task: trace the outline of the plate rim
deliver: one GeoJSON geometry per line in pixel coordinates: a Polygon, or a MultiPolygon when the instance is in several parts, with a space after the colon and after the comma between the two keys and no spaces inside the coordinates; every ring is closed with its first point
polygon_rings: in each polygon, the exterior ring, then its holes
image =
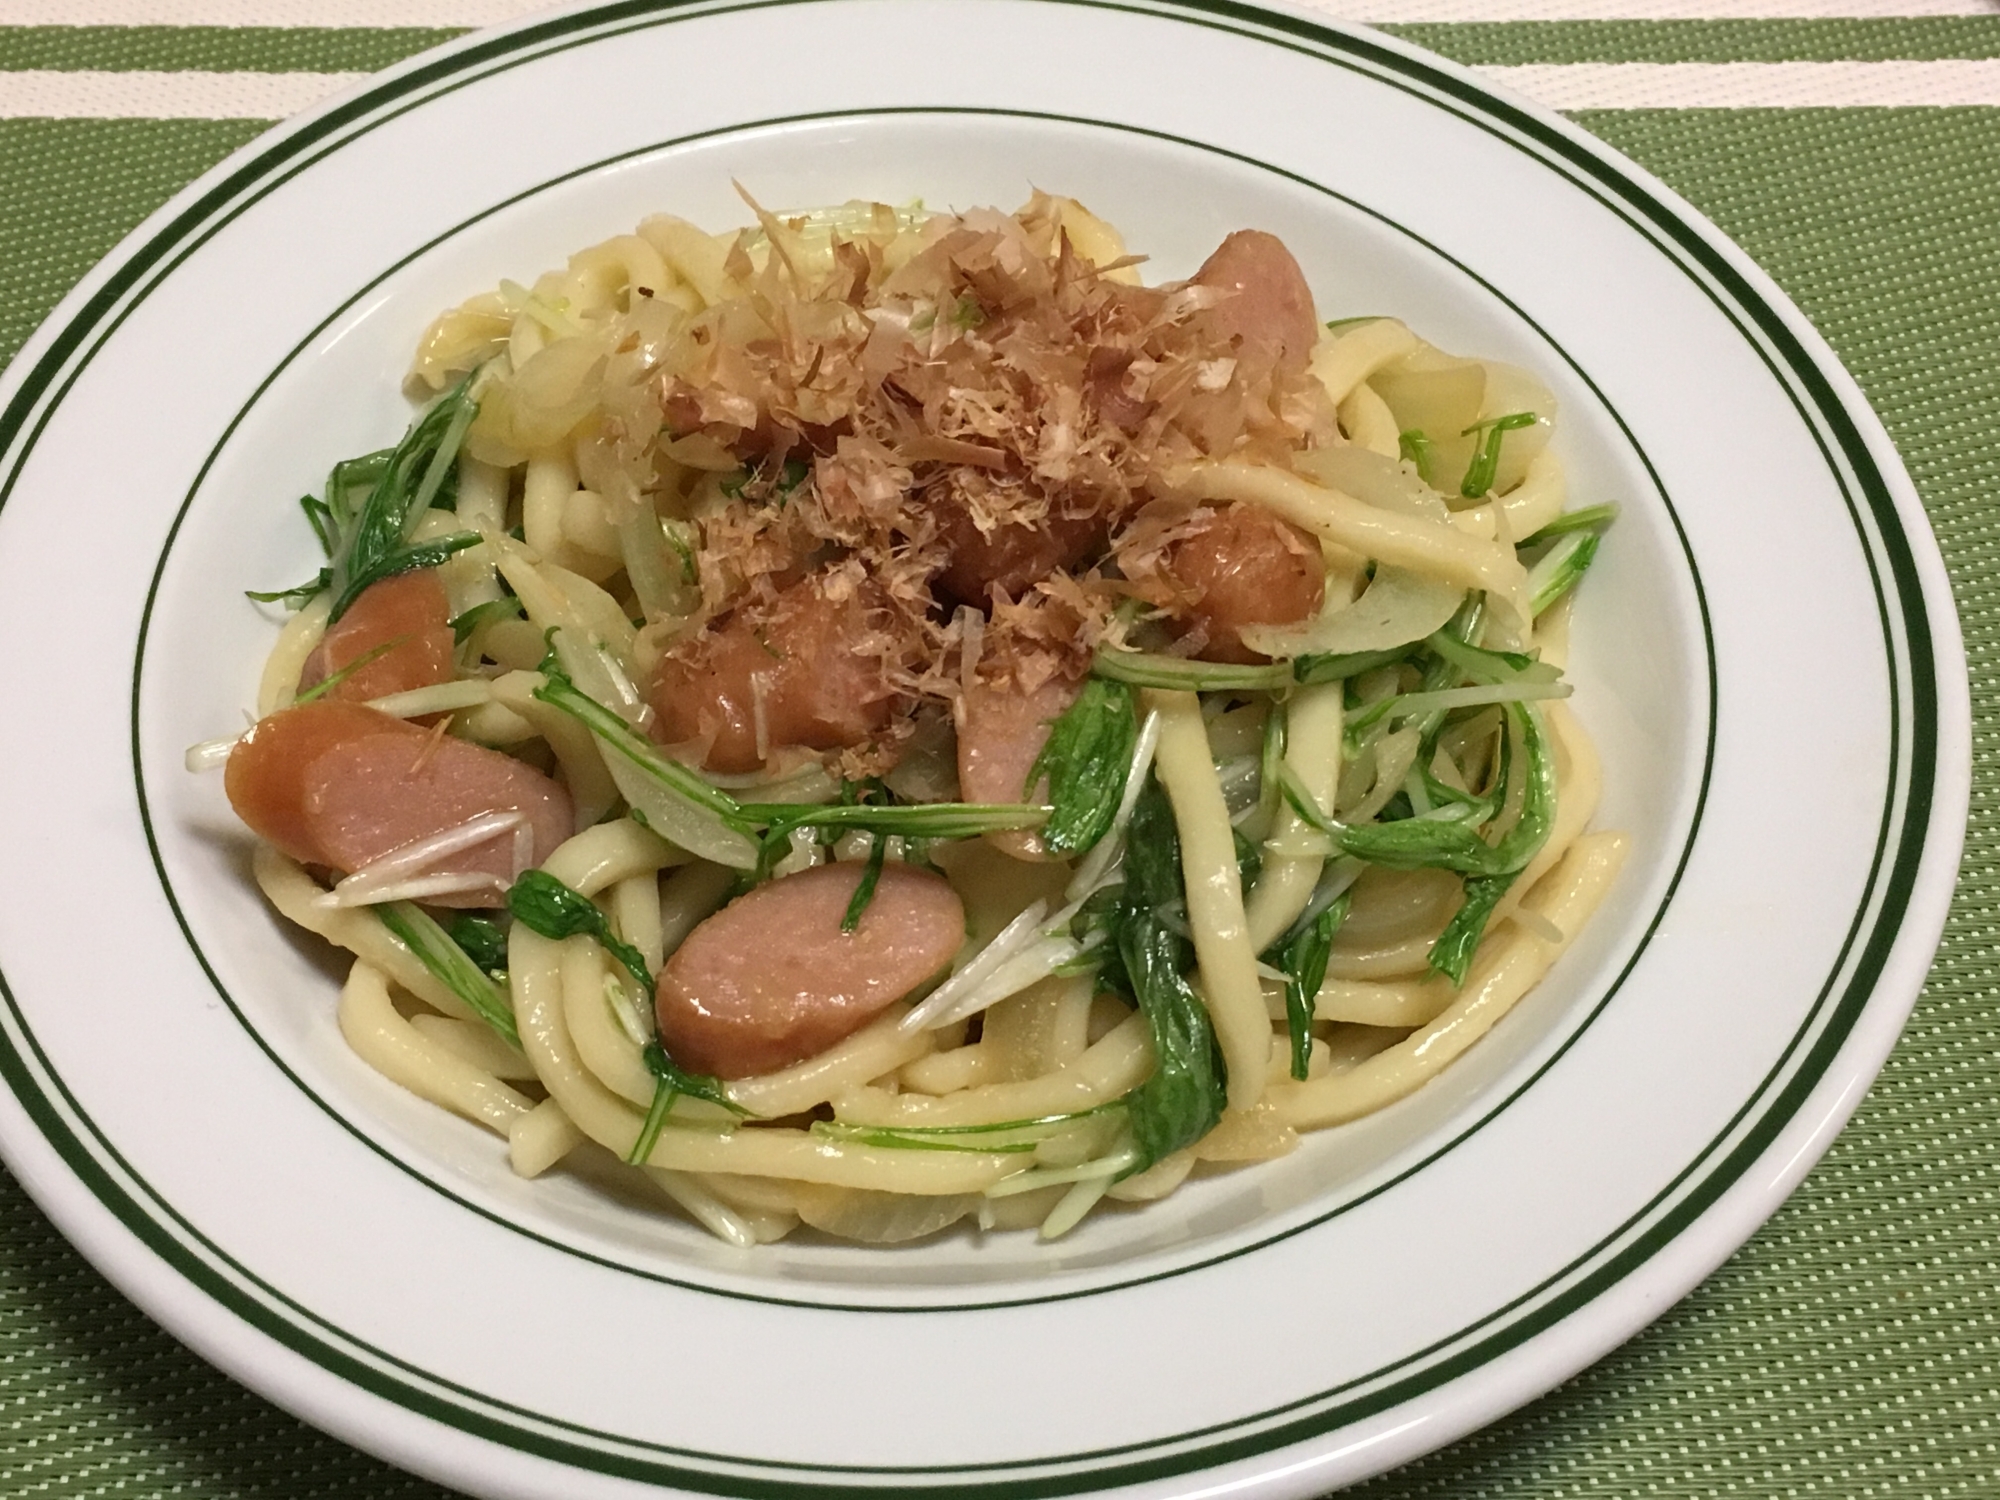
{"type": "MultiPolygon", "coordinates": [[[[1316,18],[1307,19],[1226,0],[1157,0],[1157,3],[1112,3],[1112,0],[1035,0],[1052,5],[1079,5],[1123,12],[1153,19],[1192,21],[1196,24],[1219,24],[1213,17],[1236,23],[1221,28],[1262,40],[1274,40],[1264,33],[1273,29],[1317,45],[1297,48],[1325,61],[1342,62],[1340,57],[1326,57],[1321,49],[1328,43],[1348,54],[1386,61],[1431,89],[1441,91],[1485,111],[1574,162],[1581,156],[1590,160],[1591,174],[1608,187],[1636,189],[1640,199],[1650,196],[1664,213],[1645,217],[1727,287],[1733,281],[1735,295],[1727,302],[1704,284],[1704,289],[1758,352],[1803,418],[1841,486],[1858,530],[1863,530],[1862,545],[1886,636],[1884,643],[1889,655],[1888,688],[1891,706],[1892,745],[1888,795],[1866,893],[1864,892],[1828,982],[1849,971],[1846,960],[1862,928],[1873,926],[1866,953],[1874,955],[1872,969],[1857,967],[1844,982],[1844,994],[1837,1008],[1845,1023],[1828,1027],[1812,1045],[1812,1054],[1821,1059],[1816,1069],[1802,1068],[1779,1099],[1792,1101],[1789,1108],[1773,1120],[1768,1131],[1739,1143],[1724,1157],[1725,1162],[1742,1160],[1736,1171],[1725,1176],[1718,1170],[1709,1179],[1723,1178],[1701,1205],[1676,1216],[1671,1232],[1665,1232],[1656,1249],[1639,1257],[1632,1270],[1654,1262],[1658,1250],[1682,1241],[1687,1230],[1702,1222],[1711,1208],[1769,1148],[1772,1141],[1796,1123],[1801,1109],[1840,1058],[1865,1012],[1885,1024],[1890,1041],[1915,997],[1915,983],[1901,1004],[1873,1004],[1883,971],[1902,940],[1902,924],[1890,920],[1890,909],[1896,898],[1907,917],[1916,888],[1928,862],[1925,853],[1950,854],[1946,863],[1956,869],[1956,850],[1947,850],[1949,831],[1940,843],[1938,812],[1950,813],[1956,787],[1940,783],[1953,781],[1952,771],[1962,762],[1969,788],[1969,722],[1962,726],[1949,722],[1959,701],[1949,692],[1939,692],[1941,669],[1950,665],[1956,644],[1956,618],[1948,608],[1934,618],[1933,606],[1938,602],[1932,589],[1926,588],[1922,563],[1935,563],[1935,542],[1921,526],[1913,488],[1889,450],[1885,465],[1879,449],[1889,449],[1879,422],[1809,325],[1769,280],[1708,224],[1707,221],[1640,170],[1555,116],[1513,104],[1505,94],[1406,45],[1358,34],[1316,18]],[[1876,542],[1887,554],[1896,586],[1892,592],[1903,607],[1906,658],[1898,656],[1877,556],[1862,526],[1862,514],[1872,515],[1878,526],[1876,542]],[[1771,352],[1737,321],[1738,311],[1752,316],[1772,344],[1784,353],[1787,366],[1806,388],[1804,394],[1773,364],[1771,352]],[[1914,700],[1910,705],[1912,744],[1901,748],[1902,717],[1894,706],[1905,675],[1914,700]],[[1874,899],[1874,888],[1886,869],[1905,874],[1899,893],[1886,890],[1880,904],[1874,899]],[[1833,452],[1827,451],[1827,438],[1833,436],[1862,495],[1857,498],[1833,452]],[[1966,755],[1954,755],[1952,765],[1939,766],[1938,749],[1954,750],[1953,740],[1964,746],[1966,755]],[[1895,774],[1900,755],[1908,760],[1910,778],[1906,787],[1895,774]],[[1901,832],[1891,849],[1889,835],[1901,807],[1901,832]],[[1911,515],[1919,518],[1915,552],[1910,532],[1911,515]],[[1932,700],[1925,711],[1922,701],[1928,688],[1932,700]],[[1831,434],[1822,431],[1822,421],[1836,430],[1831,434]],[[1919,557],[1927,543],[1932,557],[1919,557]],[[1929,730],[1928,753],[1921,753],[1929,730]],[[1932,772],[1925,785],[1922,772],[1932,772]]],[[[61,371],[78,341],[69,337],[116,308],[117,314],[104,336],[108,337],[134,302],[120,306],[120,275],[143,268],[141,255],[156,243],[172,246],[187,227],[204,230],[160,271],[162,277],[222,226],[225,219],[211,219],[209,208],[230,207],[229,217],[244,206],[236,191],[258,186],[268,165],[280,165],[312,142],[331,137],[326,152],[337,151],[347,138],[343,127],[364,120],[374,125],[376,104],[409,93],[419,94],[380,119],[391,118],[433,96],[425,87],[464,70],[472,76],[461,78],[453,87],[476,81],[480,62],[507,56],[518,49],[522,55],[503,62],[504,67],[527,62],[556,48],[537,48],[537,41],[576,32],[564,45],[580,45],[608,34],[618,21],[642,17],[642,24],[666,24],[730,11],[759,10],[787,4],[821,3],[821,0],[721,0],[721,3],[701,3],[701,0],[623,0],[623,3],[581,8],[557,17],[528,21],[496,33],[485,33],[449,45],[438,53],[425,54],[277,131],[258,138],[171,200],[122,243],[57,309],[25,346],[0,384],[7,391],[4,413],[0,413],[0,453],[4,452],[9,472],[0,484],[0,507],[11,494],[20,467],[35,437],[17,449],[21,418],[30,413],[37,395],[36,380],[47,369],[66,373],[65,392],[83,364],[61,371]]],[[[1245,1451],[1226,1451],[1234,1445],[1215,1446],[1160,1461],[1177,1475],[1278,1449],[1360,1420],[1367,1411],[1313,1423],[1312,1430],[1293,1434],[1260,1434],[1241,1440],[1251,1446],[1245,1451]]],[[[1096,1468],[1044,1484],[1034,1481],[979,1485],[983,1493],[1004,1494],[1068,1493],[1077,1489],[1161,1477],[1158,1473],[1096,1468]]],[[[14,1048],[15,1025],[26,1031],[26,1019],[3,975],[0,976],[11,1023],[0,1037],[0,1074],[5,1074],[18,1099],[41,1122],[45,1141],[55,1145],[55,1138],[45,1133],[50,1116],[36,1110],[21,1087],[32,1082],[14,1048]]],[[[748,1489],[724,1483],[713,1473],[688,1474],[676,1471],[670,1477],[679,1482],[695,1480],[697,1488],[721,1488],[741,1493],[772,1493],[768,1486],[751,1485],[748,1489]]],[[[1544,153],[1530,152],[1629,222],[1632,216],[1594,190],[1574,172],[1566,171],[1544,153]]],[[[1676,889],[1700,825],[1700,798],[1690,825],[1688,844],[1661,904],[1662,912],[1676,889]]],[[[1543,1332],[1562,1323],[1574,1308],[1539,1324],[1505,1347],[1525,1347],[1543,1332]]],[[[1712,653],[1708,661],[1708,687],[1711,709],[1708,735],[1711,756],[1715,735],[1715,665],[1712,653]]],[[[89,1188],[88,1175],[66,1151],[61,1153],[79,1179],[103,1207],[111,1207],[100,1189],[89,1188]]],[[[1701,285],[1700,276],[1672,255],[1671,246],[1638,223],[1633,224],[1701,285]]],[[[1855,1079],[1865,1083],[1881,1062],[1886,1042],[1871,1061],[1857,1059],[1855,1079]]],[[[260,182],[265,191],[319,159],[319,153],[296,162],[274,180],[260,182]]],[[[1631,1273],[1623,1271],[1575,1304],[1578,1308],[1601,1296],[1631,1273]]],[[[177,1270],[178,1258],[155,1245],[147,1235],[139,1235],[166,1262],[171,1273],[186,1276],[185,1268],[177,1270]]],[[[1427,95],[1428,100],[1489,131],[1488,122],[1427,95]]],[[[1767,1200],[1752,1222],[1761,1222],[1782,1201],[1783,1192],[1766,1193],[1767,1200]]],[[[137,760],[136,677],[143,660],[143,640],[136,657],[132,754],[137,760]]],[[[1799,1176],[1831,1138],[1832,1130],[1822,1127],[1819,1146],[1798,1170],[1799,1176]]],[[[1374,1410],[1408,1401],[1416,1393],[1386,1395],[1374,1410]]],[[[497,1439],[507,1448],[519,1449],[517,1429],[503,1429],[505,1435],[497,1439]]],[[[1479,1126],[1458,1133],[1445,1145],[1424,1159],[1432,1160],[1479,1126]]],[[[420,1394],[402,1387],[399,1395],[381,1397],[411,1407],[410,1396],[420,1394]]],[[[70,1217],[58,1213],[40,1192],[35,1195],[68,1230],[70,1217]]],[[[722,1455],[704,1457],[772,1468],[765,1460],[741,1460],[722,1455]]],[[[1581,1034],[1587,1020],[1544,1065],[1546,1068],[1581,1034]]],[[[213,1289],[207,1293],[243,1318],[232,1297],[217,1297],[213,1289]]],[[[1596,1003],[1593,1018],[1617,989],[1616,980],[1596,1003]]],[[[901,1474],[913,1471],[872,1468],[844,1472],[901,1474]]],[[[597,1462],[585,1466],[604,1470],[602,1450],[586,1450],[597,1462]]],[[[1519,1089],[1481,1118],[1481,1124],[1518,1095],[1519,1089]]],[[[1933,897],[1937,925],[1942,926],[1944,904],[1933,897]]],[[[1372,76],[1398,86],[1403,84],[1395,77],[1384,78],[1376,69],[1365,69],[1372,76]]],[[[631,1477],[660,1478],[654,1465],[631,1477]]],[[[60,402],[62,393],[41,412],[43,422],[60,402]]],[[[1652,470],[1629,430],[1625,434],[1644,463],[1652,470]]],[[[111,1209],[129,1230],[135,1228],[127,1214],[111,1209]]],[[[1704,1276],[1721,1257],[1717,1255],[1695,1273],[1704,1276]]],[[[1684,535],[1679,538],[1692,570],[1694,563],[1684,535]]],[[[105,1185],[122,1198],[126,1195],[102,1173],[105,1185]]],[[[262,1330],[290,1348],[292,1342],[266,1328],[262,1330]]],[[[1925,942],[1923,963],[1934,945],[1936,933],[1925,942]]],[[[1699,1162],[1714,1153],[1715,1141],[1695,1159],[1699,1162]]],[[[1088,1454],[1041,1462],[1068,1462],[1088,1458],[1088,1454]]],[[[729,126],[730,131],[754,128],[752,121],[729,126]]],[[[1644,948],[1645,939],[1639,941],[1626,970],[1644,948]]],[[[837,1493],[824,1485],[813,1485],[813,1493],[837,1493]]],[[[1825,1004],[1826,988],[1813,1008],[1817,1013],[1825,1004]]],[[[1653,476],[1658,493],[1665,499],[1665,487],[1653,476]]],[[[1723,1253],[1739,1242],[1740,1236],[1728,1240],[1723,1253]]],[[[471,1432],[451,1416],[440,1418],[471,1432]]],[[[1704,768],[1702,797],[1705,799],[1708,769],[1704,768]]],[[[140,1217],[148,1226],[158,1228],[141,1210],[140,1217]]],[[[151,846],[154,838],[149,820],[146,837],[151,846]]],[[[892,1309],[870,1306],[860,1310],[878,1312],[892,1309]]],[[[1319,183],[1310,183],[1317,191],[1331,192],[1319,183]]],[[[886,110],[855,111],[879,116],[886,110]]],[[[952,1486],[951,1493],[963,1492],[968,1486],[952,1486]]],[[[1704,632],[1707,629],[1707,611],[1702,607],[1704,632]]],[[[176,921],[186,924],[176,904],[176,921]]],[[[1443,1381],[1433,1381],[1425,1389],[1436,1389],[1443,1381]]],[[[1929,884],[1937,884],[1934,864],[1929,884]]],[[[1494,130],[1511,144],[1522,144],[1494,130]]],[[[1667,1226],[1647,1234],[1650,1240],[1667,1226]]],[[[822,1466],[802,1466],[828,1473],[822,1466]]],[[[187,1276],[200,1287],[200,1277],[187,1276]]],[[[246,1318],[253,1326],[261,1326],[256,1319],[246,1318]]],[[[1693,574],[1699,594],[1699,573],[1693,574]]],[[[956,1304],[951,1310],[971,1310],[956,1304]]],[[[151,850],[158,864],[157,845],[151,850]]],[[[825,1303],[806,1304],[821,1309],[825,1303]]],[[[574,1462],[572,1455],[558,1461],[574,1462]]]]}

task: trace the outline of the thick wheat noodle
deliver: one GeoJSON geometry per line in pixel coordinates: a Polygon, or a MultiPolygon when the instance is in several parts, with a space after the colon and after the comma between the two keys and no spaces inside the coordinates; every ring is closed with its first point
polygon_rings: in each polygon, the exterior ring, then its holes
{"type": "Polygon", "coordinates": [[[557,1099],[544,1099],[525,1115],[515,1120],[508,1132],[510,1165],[519,1176],[531,1178],[545,1172],[587,1139],[566,1114],[557,1099]]]}
{"type": "Polygon", "coordinates": [[[655,1080],[642,1059],[641,1049],[615,1017],[606,984],[625,982],[611,974],[594,939],[580,938],[567,940],[562,962],[564,1018],[580,1064],[607,1089],[643,1111],[655,1094],[655,1080]]]}
{"type": "Polygon", "coordinates": [[[409,1018],[410,1024],[427,1042],[453,1054],[501,1079],[511,1082],[535,1081],[536,1076],[525,1056],[484,1022],[459,1020],[428,1012],[419,1012],[409,1018]]]}
{"type": "Polygon", "coordinates": [[[728,1244],[743,1249],[754,1248],[762,1239],[755,1228],[743,1214],[717,1196],[699,1175],[650,1166],[641,1169],[658,1188],[705,1228],[728,1244]]]}
{"type": "Polygon", "coordinates": [[[657,973],[663,962],[663,930],[660,885],[655,872],[639,872],[616,881],[611,888],[610,906],[613,923],[620,936],[638,950],[648,971],[657,973]]]}
{"type": "Polygon", "coordinates": [[[1483,946],[1462,990],[1450,1007],[1411,1036],[1347,1071],[1304,1083],[1280,1082],[1271,1090],[1271,1100],[1286,1122],[1299,1129],[1317,1128],[1360,1117],[1407,1095],[1432,1077],[1484,1035],[1542,977],[1597,906],[1623,860],[1628,842],[1622,834],[1598,833],[1579,838],[1559,866],[1546,877],[1547,889],[1532,892],[1530,906],[1565,936],[1557,943],[1519,926],[1483,946]]]}
{"type": "MultiPolygon", "coordinates": [[[[1431,973],[1428,977],[1375,982],[1331,979],[1324,983],[1315,1000],[1315,1019],[1383,1027],[1413,1027],[1427,1024],[1451,1005],[1457,993],[1447,977],[1431,973]]],[[[1283,1014],[1281,995],[1278,1014],[1283,1014]]]]}
{"type": "Polygon", "coordinates": [[[934,1044],[934,1034],[927,1032],[905,1033],[898,1024],[902,1012],[892,1009],[843,1041],[817,1055],[778,1072],[733,1081],[726,1086],[731,1099],[760,1118],[777,1118],[802,1113],[851,1089],[887,1075],[926,1054],[934,1044]]]}
{"type": "Polygon", "coordinates": [[[543,863],[542,870],[585,896],[592,896],[621,881],[654,874],[667,866],[684,863],[686,855],[627,817],[585,829],[560,845],[543,863]]]}
{"type": "Polygon", "coordinates": [[[1313,356],[1310,369],[1336,407],[1347,400],[1353,390],[1383,366],[1420,348],[1424,342],[1398,320],[1383,318],[1361,324],[1329,342],[1323,342],[1313,356]]]}
{"type": "Polygon", "coordinates": [[[1567,497],[1566,475],[1561,460],[1552,449],[1545,448],[1531,460],[1521,481],[1504,495],[1496,496],[1493,503],[1504,511],[1509,535],[1514,540],[1526,539],[1555,519],[1563,510],[1567,497]]]}
{"type": "Polygon", "coordinates": [[[331,592],[323,590],[291,617],[282,628],[260,675],[255,711],[260,719],[292,704],[305,663],[324,635],[331,609],[331,592]]]}
{"type": "Polygon", "coordinates": [[[297,864],[268,845],[258,843],[253,859],[253,874],[263,892],[282,916],[365,960],[395,984],[439,1012],[463,1020],[477,1020],[476,1013],[441,983],[383,924],[374,912],[365,908],[321,908],[315,901],[325,890],[297,864]]]}
{"type": "MultiPolygon", "coordinates": [[[[1338,681],[1304,688],[1295,695],[1288,712],[1286,763],[1298,774],[1309,796],[1322,812],[1330,815],[1339,778],[1344,722],[1344,683],[1338,681]]],[[[1285,933],[1304,910],[1326,863],[1321,856],[1271,856],[1267,853],[1261,873],[1245,904],[1251,948],[1260,954],[1285,933]]],[[[1272,840],[1296,839],[1310,829],[1288,803],[1281,802],[1271,836],[1272,840]]]]}
{"type": "Polygon", "coordinates": [[[505,1135],[514,1121],[530,1112],[530,1101],[490,1073],[453,1052],[429,1042],[393,1008],[383,974],[364,960],[357,959],[342,990],[337,1014],[342,1034],[357,1055],[385,1076],[418,1095],[505,1135]]]}
{"type": "MultiPolygon", "coordinates": [[[[560,562],[566,552],[562,523],[565,506],[578,487],[576,468],[573,461],[561,454],[545,453],[532,456],[527,463],[523,492],[522,529],[526,545],[547,561],[560,562]]],[[[510,571],[509,581],[519,587],[510,571]]]]}
{"type": "Polygon", "coordinates": [[[1270,1038],[1244,907],[1232,825],[1211,754],[1199,700],[1192,692],[1147,690],[1146,701],[1160,716],[1161,730],[1154,771],[1171,804],[1179,833],[1188,918],[1199,968],[1196,983],[1213,1022],[1226,1066],[1228,1105],[1239,1110],[1253,1107],[1262,1095],[1270,1038]]]}
{"type": "Polygon", "coordinates": [[[1263,505],[1289,521],[1379,563],[1414,569],[1469,589],[1484,589],[1523,626],[1530,620],[1526,589],[1526,571],[1509,545],[1468,536],[1448,523],[1385,510],[1277,468],[1238,461],[1202,462],[1174,472],[1169,486],[1183,498],[1206,502],[1247,501],[1263,505]]]}
{"type": "Polygon", "coordinates": [[[1089,1109],[1119,1097],[1141,1084],[1152,1070],[1154,1057],[1149,1030],[1143,1014],[1134,1013],[1089,1047],[1075,1063],[1036,1079],[983,1085],[943,1097],[889,1092],[879,1088],[857,1087],[832,1100],[841,1121],[870,1125],[951,1126],[993,1124],[1089,1109]]]}

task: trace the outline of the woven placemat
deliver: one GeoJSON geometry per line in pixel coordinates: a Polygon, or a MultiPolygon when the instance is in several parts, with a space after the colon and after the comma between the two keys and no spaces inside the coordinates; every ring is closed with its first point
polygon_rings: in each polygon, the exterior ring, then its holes
{"type": "MultiPolygon", "coordinates": [[[[1636,1497],[2000,1497],[2000,906],[2000,251],[2000,108],[1750,109],[1600,110],[1576,118],[1686,195],[1763,263],[1825,333],[1874,402],[1907,461],[1942,542],[1967,636],[1974,697],[1975,785],[1964,872],[1943,947],[1909,1029],[1853,1123],[1791,1201],[1723,1269],[1645,1333],[1564,1387],[1470,1439],[1352,1492],[1372,1500],[1632,1500],[1636,1497]]],[[[408,1497],[444,1494],[294,1422],[195,1359],[122,1300],[62,1242],[12,1181],[0,1173],[0,1496],[408,1497]]],[[[8,356],[81,272],[181,184],[263,128],[245,119],[0,119],[0,357],[8,356]]],[[[1531,67],[1957,61],[2000,57],[2000,17],[1911,20],[1674,22],[1593,21],[1400,26],[1410,38],[1481,65],[1531,67]]],[[[344,73],[378,66],[442,34],[410,29],[0,27],[0,114],[10,70],[159,70],[344,73]]]]}

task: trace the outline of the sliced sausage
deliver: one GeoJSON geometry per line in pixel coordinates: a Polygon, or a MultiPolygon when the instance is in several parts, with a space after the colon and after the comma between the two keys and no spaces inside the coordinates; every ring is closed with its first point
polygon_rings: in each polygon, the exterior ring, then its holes
{"type": "MultiPolygon", "coordinates": [[[[964,694],[957,752],[960,794],[963,801],[982,803],[1015,803],[1031,800],[1026,776],[1048,740],[1053,723],[1076,700],[1078,684],[1059,675],[1045,681],[1032,691],[1025,691],[1011,678],[999,686],[981,682],[964,694]]],[[[988,835],[992,844],[1018,859],[1045,858],[1039,839],[1032,831],[1013,831],[988,835]]]]}
{"type": "Polygon", "coordinates": [[[1250,625],[1297,625],[1316,617],[1324,601],[1324,565],[1316,538],[1260,506],[1240,503],[1197,513],[1198,530],[1172,543],[1163,559],[1162,570],[1185,601],[1176,612],[1187,622],[1204,626],[1208,639],[1197,655],[1211,661],[1250,663],[1266,659],[1243,644],[1239,631],[1250,625]]]}
{"type": "Polygon", "coordinates": [[[707,769],[732,773],[752,770],[761,765],[757,718],[761,691],[765,750],[801,747],[824,751],[859,745],[888,726],[896,694],[885,673],[869,614],[881,601],[867,588],[835,600],[810,578],[786,590],[772,610],[740,615],[662,658],[648,696],[656,715],[652,732],[662,744],[707,743],[701,762],[707,769]]]}
{"type": "Polygon", "coordinates": [[[1198,284],[1225,289],[1234,294],[1205,313],[1208,328],[1221,340],[1238,340],[1240,356],[1253,366],[1276,367],[1295,373],[1304,369],[1320,331],[1311,291],[1294,257],[1281,240],[1265,231],[1241,230],[1228,235],[1192,279],[1198,284]]]}
{"type": "Polygon", "coordinates": [[[938,586],[951,600],[984,609],[995,586],[1010,598],[1017,598],[1038,581],[1059,570],[1068,570],[1104,547],[1106,524],[1101,516],[1051,516],[1032,524],[1007,524],[983,534],[963,508],[954,504],[939,508],[940,534],[946,544],[948,561],[938,577],[938,586]]]}
{"type": "MultiPolygon", "coordinates": [[[[300,862],[351,873],[416,840],[437,834],[485,813],[512,810],[527,814],[533,833],[533,862],[539,864],[574,831],[570,799],[564,787],[513,757],[418,727],[363,706],[335,701],[318,701],[278,712],[259,722],[233,749],[225,771],[225,789],[236,812],[254,832],[300,862]]],[[[508,883],[515,873],[513,837],[505,834],[452,855],[426,873],[484,873],[508,883]]],[[[445,906],[497,905],[496,894],[473,892],[426,899],[445,906]]]]}
{"type": "Polygon", "coordinates": [[[350,667],[354,669],[328,689],[324,697],[359,702],[449,681],[454,677],[453,643],[446,593],[434,569],[421,569],[379,581],[362,592],[338,621],[331,625],[304,665],[299,685],[302,692],[350,667]],[[381,654],[363,663],[360,659],[379,649],[381,654]]]}
{"type": "Polygon", "coordinates": [[[964,909],[952,887],[939,875],[899,863],[885,864],[872,899],[853,932],[841,932],[841,923],[864,873],[857,862],[816,867],[760,886],[698,925],[659,973],[655,1009],[662,1045],[682,1067],[724,1078],[748,1077],[784,1069],[838,1043],[944,969],[966,935],[964,909]]]}

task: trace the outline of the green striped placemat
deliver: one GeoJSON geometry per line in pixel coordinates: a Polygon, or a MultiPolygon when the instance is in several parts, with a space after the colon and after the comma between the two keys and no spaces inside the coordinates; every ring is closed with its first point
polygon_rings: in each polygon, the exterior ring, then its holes
{"type": "MultiPolygon", "coordinates": [[[[1713,217],[1779,280],[1835,345],[1890,427],[1929,509],[1956,586],[1974,676],[1975,786],[1964,873],[1940,957],[1908,1031],[1853,1123],[1789,1204],[1724,1268],[1644,1334],[1564,1387],[1470,1439],[1355,1491],[1371,1500],[1635,1500],[1639,1497],[2000,1497],[2000,737],[2000,154],[2000,11],[1983,0],[1716,0],[1709,20],[1691,0],[1326,0],[1326,12],[1373,21],[1558,105],[1643,163],[1713,217]]],[[[65,289],[145,214],[202,169],[331,86],[516,7],[497,0],[0,0],[0,359],[10,355],[65,289]]],[[[108,1288],[0,1173],[0,1496],[411,1497],[444,1493],[357,1454],[276,1411],[190,1356],[108,1288]]]]}

